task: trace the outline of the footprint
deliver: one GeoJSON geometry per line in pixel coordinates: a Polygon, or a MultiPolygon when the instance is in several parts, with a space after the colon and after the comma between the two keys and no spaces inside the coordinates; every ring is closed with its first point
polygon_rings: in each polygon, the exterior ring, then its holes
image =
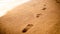
{"type": "Polygon", "coordinates": [[[41,17],[39,16],[42,15],[41,12],[40,14],[36,14],[36,18],[37,18],[41,17]]]}
{"type": "Polygon", "coordinates": [[[33,25],[34,24],[29,24],[21,31],[24,33],[28,31],[33,25]]]}
{"type": "Polygon", "coordinates": [[[56,0],[57,3],[60,3],[60,0],[56,0]]]}

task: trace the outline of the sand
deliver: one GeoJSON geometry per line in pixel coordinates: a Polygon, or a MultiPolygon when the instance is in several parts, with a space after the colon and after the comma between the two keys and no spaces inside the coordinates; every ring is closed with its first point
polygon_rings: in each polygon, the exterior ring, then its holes
{"type": "Polygon", "coordinates": [[[55,0],[31,0],[31,1],[16,7],[8,12],[7,14],[0,18],[0,34],[60,34],[60,2],[56,2],[55,0]]]}

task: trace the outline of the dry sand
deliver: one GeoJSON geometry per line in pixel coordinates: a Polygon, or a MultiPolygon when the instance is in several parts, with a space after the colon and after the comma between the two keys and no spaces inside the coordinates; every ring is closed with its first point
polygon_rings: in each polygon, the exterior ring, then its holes
{"type": "Polygon", "coordinates": [[[0,34],[60,34],[60,2],[56,2],[55,0],[33,0],[29,2],[21,5],[17,7],[16,7],[8,12],[7,14],[0,18],[0,34]]]}

